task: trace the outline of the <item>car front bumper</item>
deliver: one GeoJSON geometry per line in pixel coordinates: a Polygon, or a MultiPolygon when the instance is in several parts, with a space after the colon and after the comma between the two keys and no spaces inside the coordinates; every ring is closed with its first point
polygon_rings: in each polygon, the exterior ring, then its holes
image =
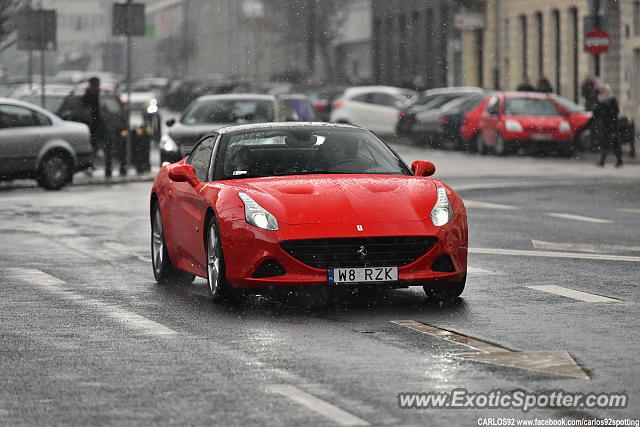
{"type": "MultiPolygon", "coordinates": [[[[376,230],[370,233],[356,232],[356,224],[329,224],[321,226],[317,224],[290,225],[282,224],[279,231],[269,231],[250,226],[243,221],[228,222],[223,231],[223,251],[225,260],[227,281],[235,288],[263,289],[290,288],[313,285],[336,286],[350,286],[348,285],[329,285],[327,268],[315,268],[302,262],[284,249],[280,243],[291,240],[417,236],[435,238],[435,243],[427,251],[408,264],[398,266],[398,281],[368,283],[378,286],[400,287],[459,282],[465,277],[467,268],[467,233],[466,216],[459,216],[443,227],[434,227],[429,220],[402,224],[388,223],[365,224],[364,229],[376,230]],[[267,263],[275,262],[284,269],[284,274],[268,277],[255,277],[257,271],[267,263]],[[434,271],[434,264],[442,254],[451,261],[451,267],[445,271],[434,271]]],[[[370,267],[377,267],[374,262],[370,267]]]]}

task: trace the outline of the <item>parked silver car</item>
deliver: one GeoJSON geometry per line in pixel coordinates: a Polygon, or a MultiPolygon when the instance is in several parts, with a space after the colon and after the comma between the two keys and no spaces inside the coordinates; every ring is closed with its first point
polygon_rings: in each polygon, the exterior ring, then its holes
{"type": "Polygon", "coordinates": [[[85,124],[65,121],[48,111],[29,103],[0,97],[0,180],[24,178],[34,178],[42,188],[54,190],[61,188],[70,182],[74,173],[91,166],[92,154],[88,128],[85,124]]]}

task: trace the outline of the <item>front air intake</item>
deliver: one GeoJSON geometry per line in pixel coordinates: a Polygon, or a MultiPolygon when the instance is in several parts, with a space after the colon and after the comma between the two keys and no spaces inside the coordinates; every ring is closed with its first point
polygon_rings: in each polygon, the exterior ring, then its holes
{"type": "Polygon", "coordinates": [[[432,266],[432,271],[437,272],[456,272],[454,267],[451,259],[448,255],[442,254],[435,261],[432,266]]]}
{"type": "Polygon", "coordinates": [[[266,260],[259,266],[253,274],[253,278],[261,278],[282,276],[286,274],[285,270],[277,261],[273,260],[266,260]]]}

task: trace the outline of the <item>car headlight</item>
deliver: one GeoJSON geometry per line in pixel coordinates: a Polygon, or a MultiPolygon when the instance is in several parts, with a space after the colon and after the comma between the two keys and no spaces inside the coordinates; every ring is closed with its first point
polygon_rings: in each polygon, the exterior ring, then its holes
{"type": "Polygon", "coordinates": [[[505,123],[505,127],[507,131],[516,132],[522,132],[523,128],[521,124],[516,120],[512,119],[508,119],[505,123]]]}
{"type": "Polygon", "coordinates": [[[558,130],[561,132],[567,132],[571,131],[571,127],[569,123],[566,121],[562,121],[559,126],[558,130]]]}
{"type": "Polygon", "coordinates": [[[158,104],[156,99],[154,98],[149,101],[147,108],[147,113],[149,114],[153,114],[157,112],[158,110],[158,104]]]}
{"type": "Polygon", "coordinates": [[[160,144],[161,149],[167,152],[177,152],[179,151],[179,147],[175,141],[168,135],[163,135],[161,139],[160,144]]]}
{"type": "Polygon", "coordinates": [[[245,218],[248,223],[262,229],[271,230],[279,230],[278,220],[269,212],[260,205],[246,193],[240,192],[238,195],[244,204],[245,210],[245,218]]]}
{"type": "Polygon", "coordinates": [[[437,187],[437,200],[431,212],[431,220],[435,226],[443,226],[453,219],[454,213],[449,201],[446,191],[445,187],[437,187]]]}

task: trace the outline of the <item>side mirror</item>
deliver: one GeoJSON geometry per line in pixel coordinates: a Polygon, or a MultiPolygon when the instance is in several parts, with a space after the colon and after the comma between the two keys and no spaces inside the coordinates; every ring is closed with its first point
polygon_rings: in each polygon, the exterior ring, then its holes
{"type": "Polygon", "coordinates": [[[168,174],[170,179],[175,182],[188,182],[192,187],[196,187],[200,182],[196,176],[195,169],[193,165],[185,164],[176,164],[168,166],[169,168],[168,174]]]}
{"type": "Polygon", "coordinates": [[[420,176],[425,177],[432,176],[435,172],[436,169],[434,164],[431,162],[423,160],[416,160],[411,164],[411,169],[415,176],[420,176]]]}
{"type": "Polygon", "coordinates": [[[169,119],[164,123],[169,127],[173,126],[176,122],[177,121],[173,118],[169,119]]]}

